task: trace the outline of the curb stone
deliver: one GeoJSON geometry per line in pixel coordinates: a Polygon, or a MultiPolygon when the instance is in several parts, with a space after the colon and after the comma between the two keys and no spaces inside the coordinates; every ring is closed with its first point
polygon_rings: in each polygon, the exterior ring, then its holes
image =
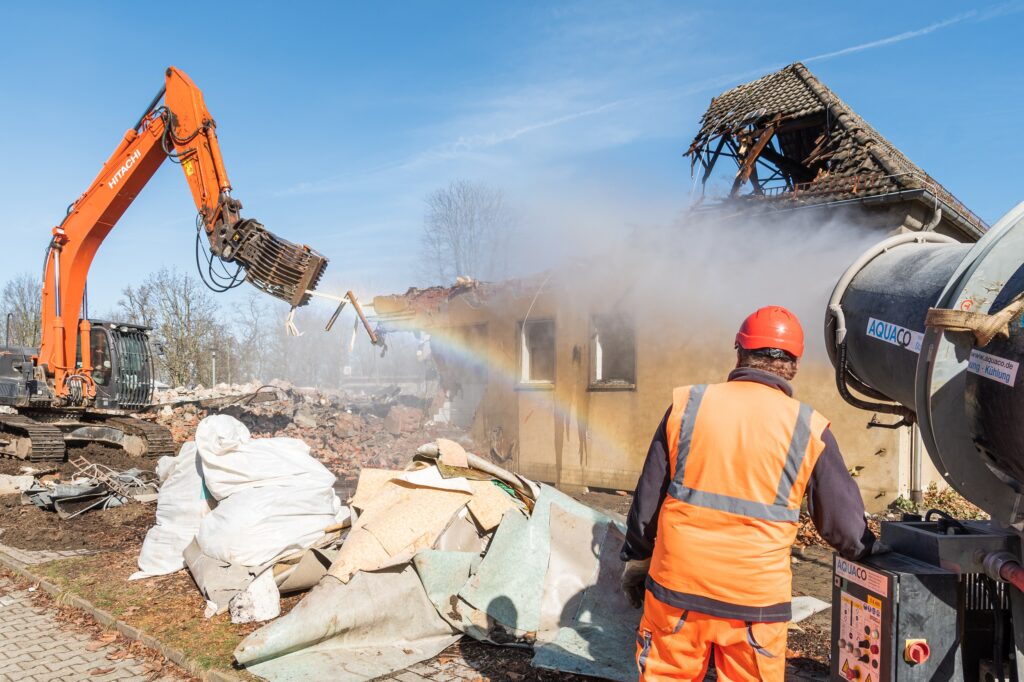
{"type": "Polygon", "coordinates": [[[34,574],[23,564],[0,551],[0,567],[6,568],[24,579],[37,583],[39,587],[60,603],[65,604],[86,612],[104,627],[113,628],[128,639],[142,643],[146,647],[157,651],[190,674],[199,678],[205,682],[244,682],[241,677],[229,672],[203,669],[183,652],[167,645],[137,628],[96,607],[83,598],[65,590],[43,578],[34,574]]]}

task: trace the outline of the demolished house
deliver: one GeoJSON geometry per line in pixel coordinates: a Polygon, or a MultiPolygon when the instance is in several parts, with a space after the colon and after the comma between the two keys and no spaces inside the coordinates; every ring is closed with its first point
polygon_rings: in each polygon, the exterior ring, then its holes
{"type": "Polygon", "coordinates": [[[988,226],[859,116],[799,62],[781,70],[732,89],[714,98],[701,120],[701,127],[686,153],[705,187],[720,162],[730,158],[737,168],[728,189],[728,198],[761,202],[772,211],[817,208],[833,213],[847,211],[855,221],[885,231],[908,230],[931,230],[965,241],[977,241],[988,226]]]}
{"type": "Polygon", "coordinates": [[[913,428],[870,428],[863,413],[848,406],[835,391],[834,372],[824,353],[819,324],[836,277],[867,247],[890,233],[932,229],[966,242],[978,239],[988,227],[927,173],[920,169],[799,63],[714,97],[688,150],[695,177],[707,185],[724,184],[723,200],[703,202],[673,228],[630,237],[623,247],[609,246],[606,256],[573,264],[532,278],[493,284],[462,282],[451,288],[415,289],[373,300],[376,315],[384,327],[427,334],[448,400],[443,417],[470,428],[480,448],[517,473],[570,490],[584,487],[627,490],[634,487],[653,433],[677,384],[722,381],[735,362],[731,336],[746,313],[758,305],[781,303],[794,309],[803,321],[810,349],[795,383],[797,395],[827,415],[871,511],[881,509],[900,495],[915,497],[937,478],[913,428]],[[777,264],[762,251],[786,243],[777,264]]]}

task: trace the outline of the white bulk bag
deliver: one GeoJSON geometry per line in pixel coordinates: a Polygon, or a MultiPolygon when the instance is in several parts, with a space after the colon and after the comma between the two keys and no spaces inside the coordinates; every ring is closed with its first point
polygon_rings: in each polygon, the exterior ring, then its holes
{"type": "Polygon", "coordinates": [[[309,447],[301,440],[290,438],[253,439],[242,423],[228,415],[212,415],[201,421],[196,430],[196,442],[206,485],[218,502],[216,513],[206,516],[195,539],[205,555],[230,563],[256,567],[293,551],[305,549],[322,539],[325,529],[348,515],[334,491],[335,476],[309,454],[309,447]]]}
{"type": "Polygon", "coordinates": [[[324,537],[324,529],[336,523],[342,506],[332,488],[280,487],[276,486],[244,490],[234,494],[219,503],[216,509],[203,519],[196,540],[204,554],[227,563],[248,566],[258,566],[295,551],[308,548],[324,537]]]}
{"type": "Polygon", "coordinates": [[[208,490],[219,501],[243,489],[271,486],[286,486],[299,485],[306,488],[333,487],[336,477],[320,463],[309,455],[310,449],[303,441],[292,438],[253,439],[243,423],[227,415],[214,415],[204,418],[197,427],[195,439],[202,465],[204,477],[208,490]]]}
{"type": "Polygon", "coordinates": [[[202,518],[210,512],[212,502],[204,486],[195,442],[188,442],[183,445],[178,455],[174,457],[166,456],[159,460],[156,469],[156,475],[161,484],[157,499],[156,524],[148,531],[137,560],[140,571],[133,574],[129,579],[136,579],[172,573],[184,568],[182,553],[198,532],[202,518]]]}

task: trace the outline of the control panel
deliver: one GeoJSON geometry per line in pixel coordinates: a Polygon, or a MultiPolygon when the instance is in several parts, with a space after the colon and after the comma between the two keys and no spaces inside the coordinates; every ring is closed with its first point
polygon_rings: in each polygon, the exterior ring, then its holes
{"type": "Polygon", "coordinates": [[[926,564],[900,554],[889,554],[873,558],[866,562],[854,562],[835,555],[833,569],[833,599],[831,676],[833,680],[849,682],[889,682],[893,680],[918,680],[951,679],[953,665],[959,660],[956,637],[958,575],[952,572],[926,564]]]}

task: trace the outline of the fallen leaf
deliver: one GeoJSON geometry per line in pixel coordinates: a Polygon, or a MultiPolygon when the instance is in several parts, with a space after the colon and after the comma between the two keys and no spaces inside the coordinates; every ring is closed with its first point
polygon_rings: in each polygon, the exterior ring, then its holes
{"type": "Polygon", "coordinates": [[[107,644],[99,641],[94,641],[86,645],[87,651],[91,652],[95,652],[107,646],[107,644]]]}
{"type": "Polygon", "coordinates": [[[99,676],[106,675],[114,671],[116,667],[110,667],[106,668],[95,668],[89,671],[91,676],[99,676]]]}

